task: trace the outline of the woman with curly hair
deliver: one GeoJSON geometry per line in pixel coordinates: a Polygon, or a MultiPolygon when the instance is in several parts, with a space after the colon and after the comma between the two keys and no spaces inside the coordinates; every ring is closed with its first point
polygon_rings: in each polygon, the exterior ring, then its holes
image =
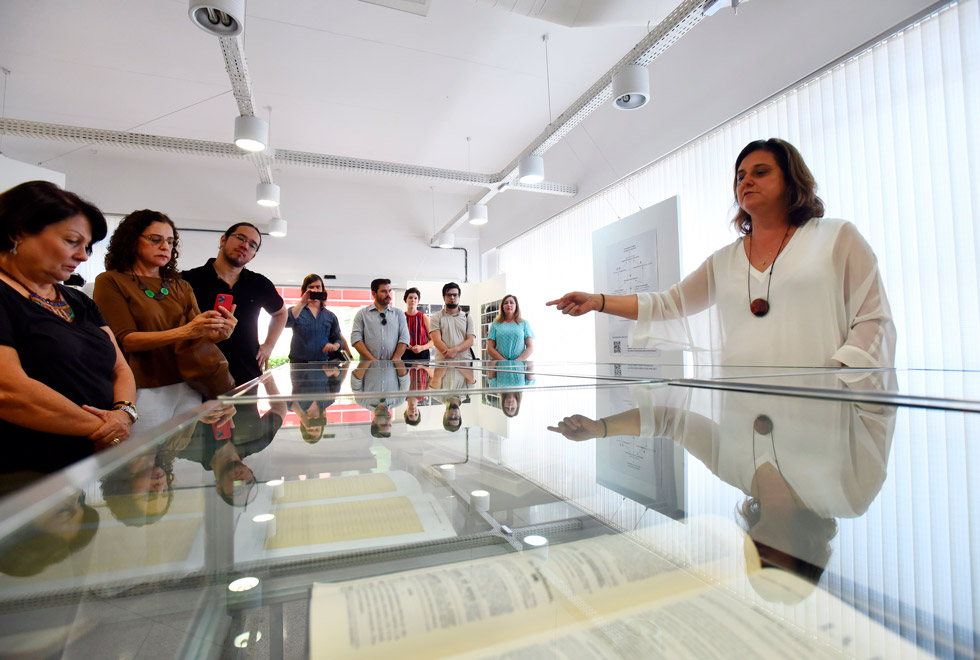
{"type": "Polygon", "coordinates": [[[134,430],[150,428],[200,404],[203,396],[212,397],[234,387],[226,361],[214,344],[229,337],[238,323],[231,311],[224,309],[200,312],[192,287],[180,278],[177,266],[179,236],[172,220],[161,212],[141,210],[128,214],[113,233],[105,258],[106,272],[96,277],[94,299],[105,317],[135,376],[141,416],[134,430]],[[210,372],[206,378],[197,378],[206,363],[210,372]]]}

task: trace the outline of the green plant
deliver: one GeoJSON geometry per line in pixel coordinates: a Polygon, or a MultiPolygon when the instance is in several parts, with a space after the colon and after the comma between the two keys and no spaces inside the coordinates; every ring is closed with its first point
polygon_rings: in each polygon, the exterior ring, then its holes
{"type": "Polygon", "coordinates": [[[269,359],[268,364],[267,371],[277,367],[289,362],[289,358],[288,355],[282,355],[278,356],[274,356],[269,359]]]}

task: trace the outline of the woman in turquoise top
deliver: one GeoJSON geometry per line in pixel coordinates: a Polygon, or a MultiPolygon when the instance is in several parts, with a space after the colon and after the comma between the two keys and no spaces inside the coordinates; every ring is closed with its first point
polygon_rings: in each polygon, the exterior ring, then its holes
{"type": "Polygon", "coordinates": [[[487,351],[492,358],[499,360],[528,360],[533,352],[533,341],[534,335],[527,321],[522,320],[519,305],[516,296],[509,294],[502,299],[500,313],[494,321],[488,336],[487,351]]]}

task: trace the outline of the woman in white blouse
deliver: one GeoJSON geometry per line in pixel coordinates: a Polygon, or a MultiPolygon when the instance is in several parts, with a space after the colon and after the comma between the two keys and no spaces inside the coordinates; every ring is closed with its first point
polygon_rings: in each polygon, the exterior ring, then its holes
{"type": "Polygon", "coordinates": [[[733,187],[739,211],[732,222],[741,237],[707,258],[693,273],[665,292],[619,296],[573,292],[547,303],[574,317],[594,310],[639,321],[629,335],[632,347],[678,347],[694,351],[699,362],[728,365],[887,367],[893,365],[896,334],[874,253],[853,224],[847,221],[823,218],[824,206],[817,194],[815,180],[797,150],[785,141],[775,138],[748,143],[736,160],[733,187]]]}

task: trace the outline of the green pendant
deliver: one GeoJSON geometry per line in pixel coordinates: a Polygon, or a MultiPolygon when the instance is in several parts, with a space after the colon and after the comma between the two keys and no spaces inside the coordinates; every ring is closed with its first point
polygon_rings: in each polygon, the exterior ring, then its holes
{"type": "Polygon", "coordinates": [[[165,287],[163,287],[160,292],[164,295],[168,295],[169,294],[169,290],[165,287]]]}
{"type": "Polygon", "coordinates": [[[146,296],[152,298],[154,297],[154,293],[150,290],[149,289],[145,289],[144,292],[146,296]]]}

